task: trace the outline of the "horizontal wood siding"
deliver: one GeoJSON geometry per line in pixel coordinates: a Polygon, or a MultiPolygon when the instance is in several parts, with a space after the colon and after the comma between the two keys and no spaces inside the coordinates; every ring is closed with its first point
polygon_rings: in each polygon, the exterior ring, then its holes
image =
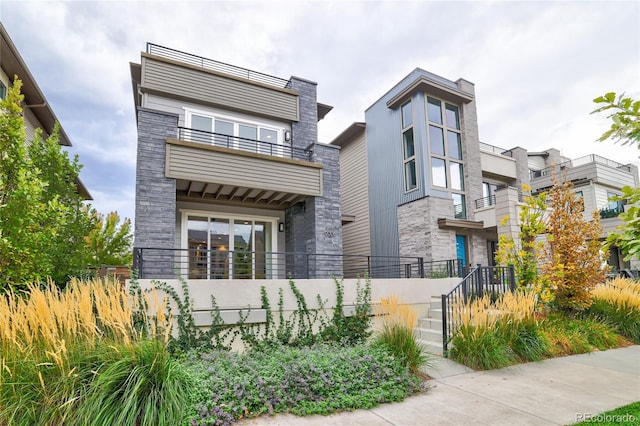
{"type": "Polygon", "coordinates": [[[243,151],[231,152],[226,152],[220,149],[201,149],[188,146],[181,146],[168,143],[166,147],[167,167],[166,176],[170,178],[181,179],[259,189],[286,192],[305,195],[322,196],[322,169],[317,167],[277,160],[277,158],[260,158],[256,156],[243,155],[243,151]]]}
{"type": "Polygon", "coordinates": [[[340,156],[342,211],[345,215],[354,215],[356,221],[343,225],[343,253],[349,255],[371,255],[370,244],[369,201],[366,144],[364,130],[358,138],[341,149],[340,156]]]}
{"type": "Polygon", "coordinates": [[[293,121],[298,121],[298,96],[281,90],[271,89],[265,86],[239,80],[212,73],[149,58],[142,58],[142,80],[141,87],[143,91],[154,91],[184,99],[193,99],[214,106],[256,114],[262,116],[293,121]]]}

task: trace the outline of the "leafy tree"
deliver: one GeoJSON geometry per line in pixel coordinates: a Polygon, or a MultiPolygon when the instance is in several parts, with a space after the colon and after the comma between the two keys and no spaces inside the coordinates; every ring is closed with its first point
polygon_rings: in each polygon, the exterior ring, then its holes
{"type": "Polygon", "coordinates": [[[98,214],[95,226],[85,238],[87,250],[87,265],[96,266],[106,265],[111,266],[130,265],[132,261],[132,244],[133,236],[131,232],[131,221],[126,217],[121,225],[119,225],[120,218],[117,212],[111,212],[105,216],[98,214]]]}
{"type": "MultiPolygon", "coordinates": [[[[516,281],[520,287],[532,287],[545,303],[551,301],[551,293],[538,273],[538,260],[543,248],[543,242],[536,238],[545,232],[546,225],[544,221],[544,213],[546,209],[546,192],[536,196],[528,196],[524,198],[524,205],[520,208],[519,219],[520,229],[517,240],[510,236],[504,235],[499,236],[499,248],[495,255],[499,264],[514,266],[516,281]]],[[[532,189],[527,185],[523,185],[524,192],[532,189]]],[[[502,221],[506,221],[509,219],[507,215],[502,221]]]]}
{"type": "Polygon", "coordinates": [[[606,247],[609,248],[614,245],[620,248],[624,256],[625,261],[636,259],[640,260],[640,187],[634,187],[626,186],[622,188],[623,196],[613,199],[618,201],[625,200],[627,201],[623,212],[617,216],[624,222],[616,228],[617,232],[610,232],[607,238],[606,247]]]}
{"type": "Polygon", "coordinates": [[[0,292],[25,290],[27,282],[38,282],[50,277],[58,284],[64,284],[69,276],[78,273],[84,266],[84,238],[94,225],[94,215],[90,208],[84,205],[80,196],[76,191],[75,183],[81,167],[76,156],[72,161],[59,145],[57,127],[51,136],[44,139],[41,132],[37,132],[33,140],[27,142],[21,105],[23,97],[20,93],[21,81],[16,78],[13,86],[7,90],[7,97],[0,102],[0,292]]]}
{"type": "Polygon", "coordinates": [[[547,240],[543,270],[546,278],[549,282],[554,293],[555,301],[561,309],[569,311],[578,311],[588,308],[591,303],[590,290],[597,284],[605,280],[606,268],[603,268],[602,251],[602,244],[599,240],[602,229],[599,220],[599,214],[596,210],[591,221],[584,220],[582,201],[575,196],[572,183],[568,181],[560,183],[554,174],[553,179],[554,184],[549,193],[548,200],[549,211],[547,222],[547,240]]]}
{"type": "Polygon", "coordinates": [[[614,111],[608,116],[612,121],[611,126],[597,141],[604,141],[612,138],[615,142],[620,141],[624,145],[635,143],[640,150],[640,101],[635,101],[629,97],[625,97],[624,93],[616,97],[616,92],[609,92],[602,96],[595,98],[594,103],[603,105],[592,112],[592,114],[607,111],[614,111]]]}

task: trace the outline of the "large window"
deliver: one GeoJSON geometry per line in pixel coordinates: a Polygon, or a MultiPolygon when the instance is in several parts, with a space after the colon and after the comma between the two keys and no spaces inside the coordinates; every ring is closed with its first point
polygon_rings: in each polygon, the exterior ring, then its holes
{"type": "Polygon", "coordinates": [[[187,250],[187,276],[192,279],[262,279],[274,277],[278,260],[273,253],[277,251],[274,232],[278,219],[267,218],[235,217],[197,213],[185,213],[183,233],[183,240],[187,250]]]}
{"type": "Polygon", "coordinates": [[[239,120],[237,118],[197,111],[186,110],[185,127],[192,130],[186,133],[187,138],[194,141],[212,144],[218,146],[255,152],[271,155],[282,155],[283,134],[286,129],[266,124],[239,120]]]}
{"type": "Polygon", "coordinates": [[[417,175],[415,149],[412,110],[412,103],[410,101],[401,106],[403,153],[404,185],[405,192],[408,192],[417,189],[417,175]]]}
{"type": "Polygon", "coordinates": [[[451,194],[454,204],[455,218],[466,219],[466,215],[464,171],[459,112],[459,107],[432,97],[427,97],[427,114],[431,172],[431,183],[434,188],[446,188],[451,194]]]}

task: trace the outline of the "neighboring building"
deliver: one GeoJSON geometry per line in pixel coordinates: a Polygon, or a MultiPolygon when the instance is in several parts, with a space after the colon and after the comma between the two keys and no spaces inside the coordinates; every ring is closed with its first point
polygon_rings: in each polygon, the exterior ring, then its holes
{"type": "Polygon", "coordinates": [[[341,183],[344,225],[343,231],[344,253],[369,254],[376,256],[423,256],[425,261],[461,258],[464,264],[486,263],[487,256],[486,233],[482,223],[475,219],[473,201],[482,197],[482,181],[479,158],[480,154],[474,88],[473,84],[463,79],[454,82],[417,68],[365,111],[365,122],[352,125],[334,140],[333,144],[341,147],[341,183]]]}
{"type": "MultiPolygon", "coordinates": [[[[25,96],[22,104],[27,142],[34,138],[36,128],[41,128],[43,132],[43,137],[47,137],[53,132],[57,118],[48,102],[8,34],[0,22],[0,99],[4,99],[8,88],[12,85],[15,75],[23,82],[21,92],[25,96]]],[[[92,200],[91,195],[78,178],[76,184],[78,192],[85,200],[92,200]]],[[[59,137],[60,145],[70,147],[71,143],[63,127],[59,126],[59,137]]]]}
{"type": "Polygon", "coordinates": [[[131,70],[138,131],[135,230],[135,263],[143,276],[171,277],[176,269],[182,276],[193,279],[318,277],[341,273],[342,238],[339,185],[339,148],[317,142],[317,123],[333,108],[316,101],[316,83],[297,77],[282,79],[149,43],[140,64],[131,63],[131,70]]]}
{"type": "MultiPolygon", "coordinates": [[[[523,196],[522,184],[530,185],[534,195],[551,187],[551,173],[554,164],[559,175],[574,182],[576,194],[583,197],[585,219],[591,218],[593,211],[600,210],[604,229],[602,237],[620,223],[617,215],[624,207],[622,203],[609,202],[609,197],[621,194],[622,186],[638,186],[638,168],[632,165],[625,165],[594,155],[572,160],[563,157],[556,148],[537,153],[518,147],[505,149],[479,142],[473,83],[460,79],[454,82],[417,68],[365,111],[365,122],[354,123],[333,140],[333,144],[341,147],[340,158],[344,253],[380,256],[422,256],[425,262],[460,258],[465,265],[494,265],[499,236],[505,234],[518,237],[518,215],[523,196]],[[505,224],[500,222],[505,216],[510,218],[505,224]]],[[[623,262],[618,250],[613,249],[610,262],[616,269],[635,268],[639,266],[623,262]]]]}

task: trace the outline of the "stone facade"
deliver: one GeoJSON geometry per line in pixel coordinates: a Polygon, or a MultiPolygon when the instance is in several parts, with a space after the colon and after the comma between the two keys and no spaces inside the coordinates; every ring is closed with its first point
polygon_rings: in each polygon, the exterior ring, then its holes
{"type": "MultiPolygon", "coordinates": [[[[135,236],[134,247],[139,248],[168,249],[174,248],[175,241],[176,205],[176,184],[175,179],[165,178],[166,139],[170,137],[177,137],[178,115],[155,111],[144,108],[138,108],[138,133],[136,179],[135,236]]],[[[158,251],[154,256],[154,272],[158,278],[164,278],[173,277],[174,261],[172,252],[166,252],[158,251]],[[166,262],[161,260],[158,256],[166,258],[166,262]]]]}
{"type": "Polygon", "coordinates": [[[450,200],[436,197],[425,197],[418,200],[398,206],[398,223],[400,256],[416,256],[423,257],[425,262],[441,260],[456,259],[456,250],[455,231],[447,229],[441,229],[438,225],[438,218],[453,218],[453,205],[450,200]]]}

